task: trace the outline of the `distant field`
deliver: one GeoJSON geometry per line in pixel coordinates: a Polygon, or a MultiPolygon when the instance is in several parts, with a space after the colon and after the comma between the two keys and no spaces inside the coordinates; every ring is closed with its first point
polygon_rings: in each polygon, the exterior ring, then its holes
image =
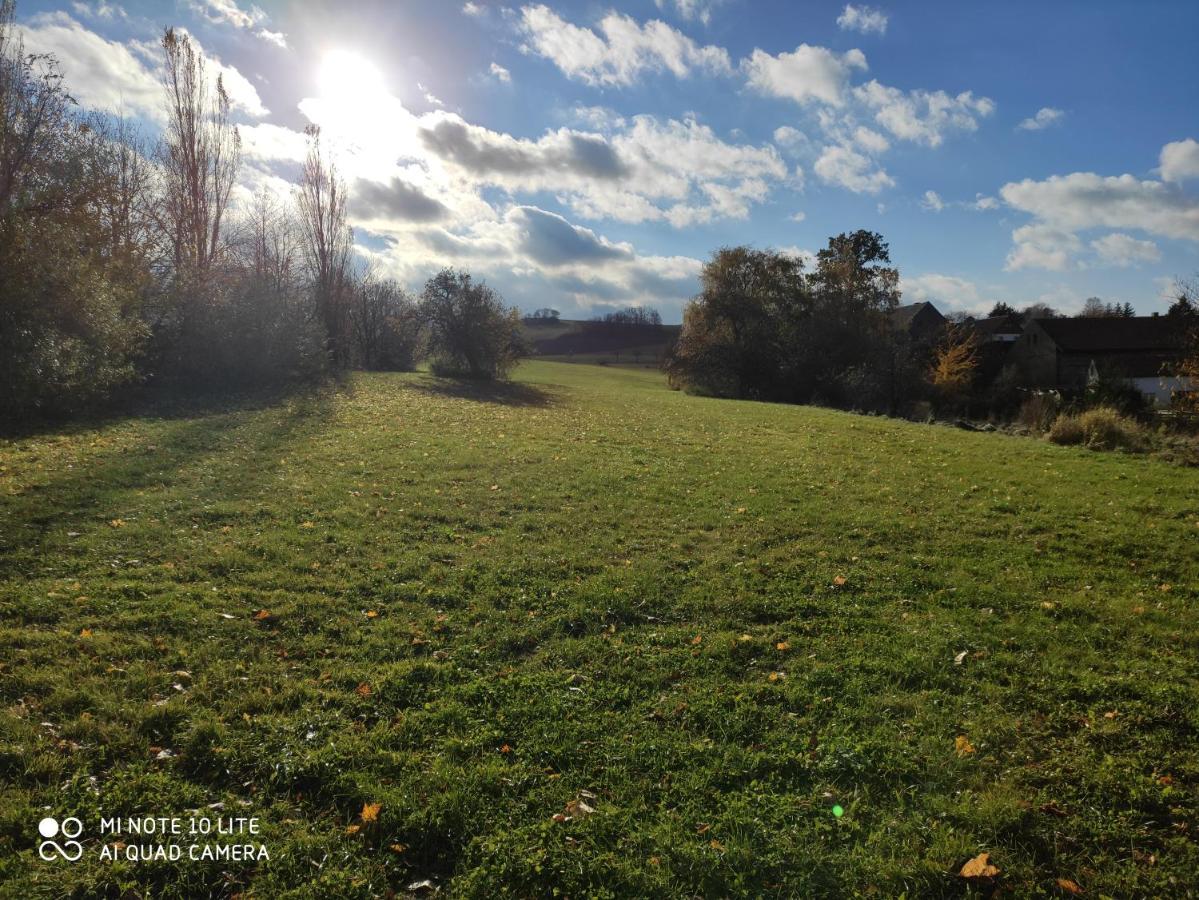
{"type": "Polygon", "coordinates": [[[535,322],[525,319],[524,330],[536,357],[543,360],[598,365],[612,365],[636,368],[659,369],[669,346],[677,339],[681,325],[662,325],[657,335],[649,336],[639,329],[616,330],[612,333],[597,334],[587,328],[594,323],[581,320],[559,320],[548,323],[535,322]]]}
{"type": "Polygon", "coordinates": [[[999,889],[1007,896],[1064,896],[1063,878],[1093,897],[1193,896],[1199,867],[1199,472],[1149,460],[816,409],[695,398],[668,391],[658,373],[533,361],[508,385],[474,388],[419,375],[357,374],[345,387],[272,404],[134,418],[0,443],[0,897],[384,897],[427,879],[449,896],[953,897],[999,889]],[[36,824],[44,815],[78,816],[92,834],[99,816],[188,813],[261,816],[269,863],[101,863],[95,836],[78,863],[38,860],[36,824]],[[966,883],[957,872],[982,851],[1001,872],[992,882],[966,883]]]}

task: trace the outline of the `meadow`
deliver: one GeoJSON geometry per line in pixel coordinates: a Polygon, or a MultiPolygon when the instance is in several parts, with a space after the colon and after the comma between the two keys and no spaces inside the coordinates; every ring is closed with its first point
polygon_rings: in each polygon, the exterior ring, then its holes
{"type": "Polygon", "coordinates": [[[507,385],[466,385],[421,374],[363,374],[311,393],[212,407],[168,408],[0,441],[0,895],[28,897],[372,897],[416,895],[548,897],[1067,896],[1186,896],[1195,894],[1199,822],[1199,471],[1139,457],[818,409],[704,399],[669,391],[657,372],[531,361],[507,385]],[[259,816],[269,861],[103,861],[94,826],[101,816],[190,815],[259,816]],[[39,860],[37,822],[45,815],[80,817],[87,851],[78,863],[39,860]],[[995,873],[965,879],[961,867],[984,852],[995,873]]]}

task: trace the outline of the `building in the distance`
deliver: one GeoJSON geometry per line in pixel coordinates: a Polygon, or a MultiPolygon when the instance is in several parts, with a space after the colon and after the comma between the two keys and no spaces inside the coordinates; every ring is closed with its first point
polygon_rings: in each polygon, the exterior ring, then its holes
{"type": "Polygon", "coordinates": [[[1007,361],[1016,369],[1026,386],[1071,392],[1080,391],[1101,378],[1123,378],[1159,406],[1169,405],[1172,392],[1196,388],[1169,374],[1169,365],[1178,360],[1183,350],[1186,324],[1175,317],[1155,316],[1151,317],[1130,317],[1040,318],[1026,323],[1022,334],[1012,345],[1007,361]]]}

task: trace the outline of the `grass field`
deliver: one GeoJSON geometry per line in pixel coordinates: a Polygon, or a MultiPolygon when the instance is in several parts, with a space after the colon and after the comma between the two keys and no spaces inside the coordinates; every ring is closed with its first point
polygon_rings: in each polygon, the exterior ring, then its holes
{"type": "Polygon", "coordinates": [[[0,443],[0,897],[382,897],[422,881],[459,896],[956,896],[999,891],[1009,896],[1185,896],[1195,891],[1199,833],[1199,472],[1140,458],[814,409],[694,398],[668,391],[657,373],[531,362],[505,387],[465,387],[419,375],[356,375],[341,389],[239,408],[132,418],[0,443]],[[100,861],[100,815],[259,815],[271,860],[255,863],[100,861]],[[88,832],[81,862],[40,861],[36,823],[45,815],[80,817],[88,832]],[[957,871],[983,851],[1001,874],[969,883],[957,871]]]}

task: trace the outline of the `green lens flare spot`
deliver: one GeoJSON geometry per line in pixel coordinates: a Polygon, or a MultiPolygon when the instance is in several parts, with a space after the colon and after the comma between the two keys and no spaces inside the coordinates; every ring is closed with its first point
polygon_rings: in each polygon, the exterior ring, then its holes
{"type": "Polygon", "coordinates": [[[834,805],[832,809],[833,815],[838,818],[841,818],[844,814],[844,809],[839,805],[834,805]]]}

